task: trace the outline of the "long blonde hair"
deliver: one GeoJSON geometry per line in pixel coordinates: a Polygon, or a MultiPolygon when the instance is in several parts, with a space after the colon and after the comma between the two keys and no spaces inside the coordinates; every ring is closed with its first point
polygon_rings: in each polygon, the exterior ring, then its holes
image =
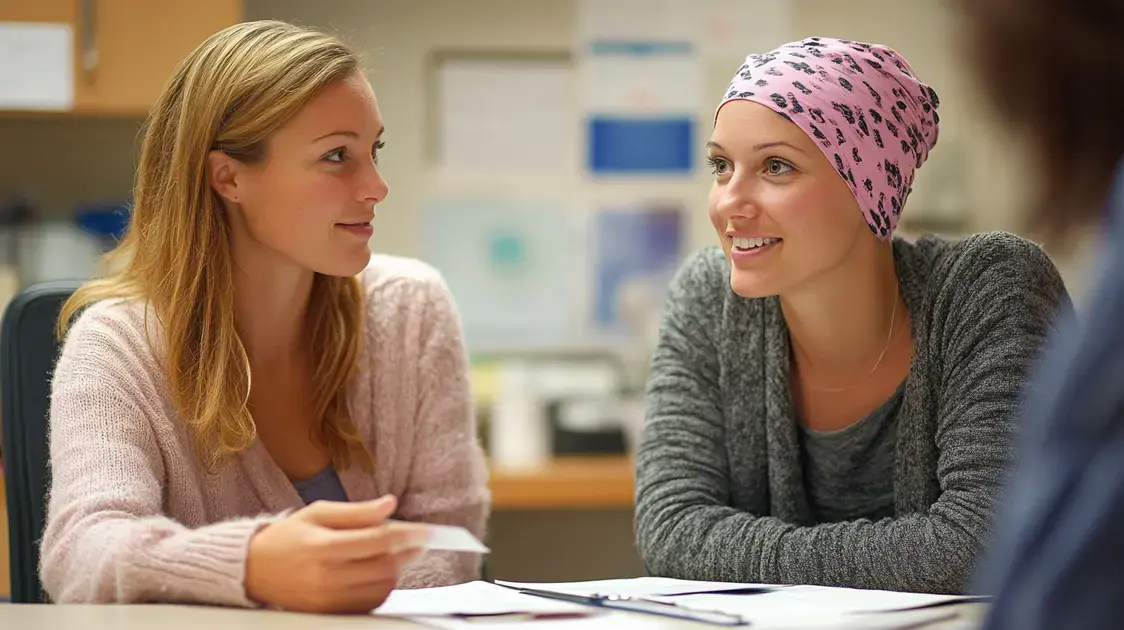
{"type": "MultiPolygon", "coordinates": [[[[63,306],[57,327],[61,338],[75,314],[96,301],[117,298],[140,298],[153,310],[161,326],[162,354],[169,392],[179,413],[194,435],[196,448],[207,470],[215,470],[225,458],[246,450],[258,437],[249,407],[250,364],[235,323],[231,229],[223,203],[209,184],[206,167],[208,153],[215,148],[250,164],[264,159],[267,140],[327,85],[359,72],[360,60],[346,45],[329,35],[274,20],[237,24],[213,35],[179,64],[145,123],[129,227],[120,244],[106,256],[106,275],[83,285],[63,306]]],[[[313,407],[319,422],[316,433],[338,467],[348,467],[357,457],[365,469],[371,469],[371,456],[349,415],[347,386],[357,368],[363,320],[363,297],[356,277],[315,276],[308,313],[316,364],[312,366],[313,407]]]]}

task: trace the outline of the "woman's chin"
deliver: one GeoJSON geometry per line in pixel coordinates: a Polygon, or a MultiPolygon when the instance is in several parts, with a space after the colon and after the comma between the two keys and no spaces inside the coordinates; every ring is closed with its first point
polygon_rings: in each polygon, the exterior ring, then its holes
{"type": "Polygon", "coordinates": [[[730,282],[731,289],[737,295],[744,298],[760,298],[773,296],[779,294],[778,285],[769,279],[763,277],[759,274],[749,274],[733,269],[730,282]]]}
{"type": "Polygon", "coordinates": [[[353,253],[349,252],[345,255],[332,257],[333,259],[317,266],[315,271],[323,275],[341,277],[346,277],[358,275],[369,265],[372,254],[368,248],[364,248],[353,253]]]}

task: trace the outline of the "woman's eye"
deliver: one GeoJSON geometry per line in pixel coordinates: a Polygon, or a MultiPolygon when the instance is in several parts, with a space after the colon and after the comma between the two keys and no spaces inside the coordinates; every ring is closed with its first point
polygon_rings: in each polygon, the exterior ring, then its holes
{"type": "Polygon", "coordinates": [[[784,161],[776,158],[771,158],[766,161],[766,169],[768,174],[776,176],[786,174],[795,168],[791,165],[784,161]]]}
{"type": "Polygon", "coordinates": [[[345,158],[346,153],[346,149],[341,147],[328,153],[323,157],[326,161],[338,163],[342,162],[345,158]]]}
{"type": "Polygon", "coordinates": [[[729,166],[727,161],[723,159],[710,157],[706,160],[714,175],[721,175],[728,172],[729,166]]]}

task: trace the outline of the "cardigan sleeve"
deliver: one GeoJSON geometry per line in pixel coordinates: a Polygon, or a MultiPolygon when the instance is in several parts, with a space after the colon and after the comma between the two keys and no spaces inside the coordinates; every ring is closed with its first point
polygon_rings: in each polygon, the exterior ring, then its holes
{"type": "Polygon", "coordinates": [[[163,515],[163,479],[173,471],[166,471],[150,421],[151,413],[160,413],[146,362],[129,330],[95,305],[76,322],[63,347],[53,380],[49,419],[51,482],[41,552],[40,576],[50,598],[57,603],[129,603],[154,601],[249,606],[256,605],[246,597],[243,579],[250,538],[275,517],[266,515],[236,519],[191,529],[163,515]]]}
{"type": "Polygon", "coordinates": [[[657,575],[700,580],[826,585],[942,593],[964,592],[990,523],[1012,450],[1014,409],[1026,374],[1040,351],[1060,305],[1069,299],[1053,265],[1037,247],[1011,237],[967,248],[947,276],[934,321],[945,327],[944,377],[932,394],[938,399],[936,446],[939,452],[936,473],[942,493],[926,512],[884,519],[797,526],[774,517],[751,514],[732,507],[725,441],[738,438],[726,434],[718,385],[717,346],[707,333],[718,325],[700,313],[715,310],[713,272],[706,273],[698,258],[680,274],[673,286],[653,362],[648,391],[648,411],[637,467],[637,528],[639,548],[649,570],[657,575]]]}

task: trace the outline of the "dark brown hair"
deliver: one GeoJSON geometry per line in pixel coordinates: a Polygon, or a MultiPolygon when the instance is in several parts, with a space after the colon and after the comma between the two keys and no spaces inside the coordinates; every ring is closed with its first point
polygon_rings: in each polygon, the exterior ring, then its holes
{"type": "Polygon", "coordinates": [[[1102,217],[1118,162],[1124,155],[1124,103],[1118,95],[1124,95],[1124,0],[957,0],[965,21],[969,57],[981,89],[1012,130],[1028,137],[1038,171],[1039,195],[1029,226],[1048,240],[1064,241],[1073,229],[1102,217]]]}

